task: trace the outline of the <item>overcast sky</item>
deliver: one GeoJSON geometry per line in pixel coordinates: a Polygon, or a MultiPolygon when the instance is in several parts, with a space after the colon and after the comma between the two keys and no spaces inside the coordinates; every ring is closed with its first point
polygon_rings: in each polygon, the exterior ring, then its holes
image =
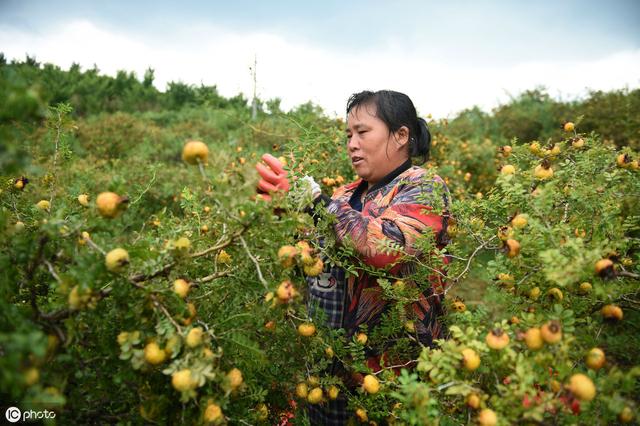
{"type": "Polygon", "coordinates": [[[487,110],[525,90],[545,85],[552,96],[567,100],[586,95],[587,88],[605,90],[640,87],[640,1],[477,1],[254,1],[244,0],[206,1],[58,1],[0,0],[0,50],[8,59],[24,59],[25,53],[66,68],[74,61],[89,69],[95,63],[103,73],[114,75],[117,70],[135,71],[140,78],[147,67],[155,68],[156,86],[163,91],[168,81],[215,85],[224,96],[233,96],[241,92],[250,97],[253,90],[249,68],[257,54],[258,97],[265,99],[280,97],[285,109],[310,100],[323,107],[328,114],[344,115],[345,102],[351,93],[365,89],[392,89],[408,93],[422,115],[449,116],[476,104],[487,110]]]}

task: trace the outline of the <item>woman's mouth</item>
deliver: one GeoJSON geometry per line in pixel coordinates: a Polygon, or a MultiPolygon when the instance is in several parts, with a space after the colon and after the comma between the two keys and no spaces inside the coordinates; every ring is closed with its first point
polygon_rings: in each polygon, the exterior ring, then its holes
{"type": "Polygon", "coordinates": [[[355,166],[361,163],[361,162],[365,160],[361,157],[354,156],[353,158],[352,156],[352,164],[355,166]]]}

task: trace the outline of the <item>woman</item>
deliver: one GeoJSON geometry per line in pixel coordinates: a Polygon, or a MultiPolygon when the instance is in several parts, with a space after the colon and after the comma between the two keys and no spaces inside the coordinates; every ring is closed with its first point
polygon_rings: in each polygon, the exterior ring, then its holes
{"type": "MultiPolygon", "coordinates": [[[[428,178],[424,169],[412,165],[411,158],[421,156],[425,162],[428,158],[431,138],[425,121],[418,117],[413,103],[406,95],[392,91],[363,92],[352,95],[347,104],[347,150],[353,167],[360,179],[337,189],[331,198],[320,193],[318,185],[314,185],[315,204],[323,203],[329,212],[336,216],[334,229],[337,243],[350,242],[365,265],[376,268],[390,267],[388,273],[399,278],[410,275],[415,267],[409,262],[401,262],[401,254],[389,254],[379,250],[380,240],[390,241],[400,246],[406,254],[420,256],[413,242],[422,234],[433,231],[436,248],[443,248],[446,244],[449,197],[443,181],[437,176],[428,178]],[[433,204],[441,204],[444,210],[439,214],[433,211],[433,204]]],[[[365,324],[369,330],[375,328],[390,305],[375,277],[365,272],[347,277],[344,270],[334,267],[314,279],[308,279],[310,308],[323,309],[329,327],[344,328],[349,339],[365,324]]],[[[442,299],[444,284],[437,272],[430,279],[430,285],[410,307],[408,314],[415,323],[415,335],[422,344],[430,346],[434,340],[443,337],[444,331],[437,318],[443,314],[442,299]]],[[[323,405],[309,407],[309,416],[312,424],[344,424],[353,413],[347,410],[345,399],[340,398],[323,405]]],[[[257,168],[262,178],[257,186],[261,193],[289,189],[286,173],[275,158],[267,155],[263,158],[270,168],[258,164],[257,168]]],[[[335,363],[330,373],[341,376],[347,387],[354,387],[362,378],[361,374],[347,372],[344,367],[335,363]]],[[[375,371],[380,371],[381,353],[370,350],[367,364],[375,371]]],[[[408,281],[405,285],[416,285],[408,281]]]]}

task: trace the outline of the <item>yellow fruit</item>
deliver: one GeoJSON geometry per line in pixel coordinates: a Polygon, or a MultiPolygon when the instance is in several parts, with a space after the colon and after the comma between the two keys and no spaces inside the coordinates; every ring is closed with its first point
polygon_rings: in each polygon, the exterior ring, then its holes
{"type": "Polygon", "coordinates": [[[166,358],[166,352],[159,347],[157,343],[151,342],[146,345],[144,349],[144,358],[149,364],[156,365],[160,364],[164,362],[166,358]]]}
{"type": "Polygon", "coordinates": [[[518,324],[520,323],[520,319],[516,316],[512,316],[509,321],[510,323],[516,325],[514,324],[518,324]]]}
{"type": "Polygon", "coordinates": [[[360,422],[366,422],[368,421],[368,417],[367,412],[366,410],[362,408],[358,408],[355,412],[356,416],[360,422]]]}
{"type": "Polygon", "coordinates": [[[323,401],[323,392],[321,388],[320,387],[316,387],[309,392],[307,397],[307,401],[312,404],[317,404],[323,401]]]}
{"type": "Polygon", "coordinates": [[[298,334],[305,337],[309,337],[314,335],[316,331],[316,326],[310,323],[303,323],[298,326],[298,334]]]}
{"type": "Polygon", "coordinates": [[[563,299],[563,295],[562,291],[558,288],[555,287],[550,289],[547,292],[547,296],[551,297],[558,301],[562,301],[563,299]]]}
{"type": "Polygon", "coordinates": [[[189,141],[184,145],[182,153],[182,159],[189,164],[194,165],[200,163],[206,164],[208,159],[209,150],[206,144],[200,141],[189,141]]]}
{"type": "Polygon", "coordinates": [[[380,384],[377,378],[373,375],[369,375],[364,376],[363,384],[363,388],[366,392],[370,394],[374,394],[378,392],[380,388],[380,384]]]}
{"type": "Polygon", "coordinates": [[[501,168],[500,173],[503,175],[511,175],[515,174],[516,171],[514,166],[509,164],[505,165],[501,168]]]}
{"type": "Polygon", "coordinates": [[[269,411],[267,405],[263,403],[261,403],[256,406],[256,411],[258,414],[258,419],[261,421],[265,421],[267,420],[269,415],[269,411]]]}
{"type": "Polygon", "coordinates": [[[339,394],[339,389],[337,386],[333,385],[331,385],[328,390],[327,393],[330,400],[336,400],[339,394]]]}
{"type": "Polygon", "coordinates": [[[77,198],[78,201],[82,206],[87,207],[89,206],[89,196],[86,194],[79,194],[77,198]]]}
{"type": "Polygon", "coordinates": [[[181,237],[176,240],[172,242],[171,246],[174,251],[178,254],[184,254],[189,251],[189,250],[191,246],[190,240],[186,237],[181,237]]]}
{"type": "Polygon", "coordinates": [[[470,407],[474,409],[478,409],[480,406],[480,398],[477,394],[473,393],[471,393],[467,396],[466,400],[466,404],[470,407]]]}
{"type": "Polygon", "coordinates": [[[500,148],[501,154],[502,152],[503,157],[508,157],[511,153],[512,152],[512,148],[511,146],[505,145],[500,148]]]}
{"type": "Polygon", "coordinates": [[[185,341],[186,345],[191,348],[194,348],[200,345],[202,341],[204,330],[200,327],[195,327],[190,330],[187,335],[185,341]]]}
{"type": "Polygon", "coordinates": [[[45,211],[49,211],[50,207],[50,205],[49,201],[45,200],[40,200],[36,205],[36,207],[40,210],[45,211]]]}
{"type": "Polygon", "coordinates": [[[204,414],[204,419],[206,423],[215,423],[223,419],[223,414],[220,406],[214,403],[210,402],[206,407],[204,414]]]}
{"type": "Polygon", "coordinates": [[[463,364],[466,369],[470,371],[473,371],[479,367],[481,361],[479,356],[473,349],[469,348],[465,348],[461,352],[463,356],[463,364]]]}
{"type": "Polygon", "coordinates": [[[282,282],[279,286],[276,291],[276,295],[280,302],[286,303],[290,301],[297,293],[294,286],[291,282],[287,280],[282,282]]]}
{"type": "Polygon", "coordinates": [[[527,223],[527,219],[526,215],[522,214],[517,214],[511,221],[512,226],[515,228],[519,229],[524,227],[527,223]]]}
{"type": "Polygon", "coordinates": [[[415,333],[415,325],[414,321],[410,320],[404,323],[404,328],[407,332],[411,333],[415,333]]]}
{"type": "Polygon", "coordinates": [[[466,311],[466,307],[465,303],[459,300],[454,300],[456,301],[452,302],[452,309],[457,312],[464,312],[466,311]]]}
{"type": "Polygon", "coordinates": [[[333,358],[334,354],[334,350],[330,347],[328,347],[325,349],[325,353],[328,358],[333,358]]]}
{"type": "Polygon", "coordinates": [[[176,351],[178,349],[181,342],[181,337],[177,334],[173,334],[167,341],[164,349],[168,356],[172,356],[176,351]]]}
{"type": "Polygon", "coordinates": [[[127,251],[121,248],[116,248],[107,253],[105,257],[105,264],[107,269],[112,272],[116,273],[122,271],[125,266],[129,264],[130,259],[127,251]]]}
{"type": "Polygon", "coordinates": [[[537,300],[541,293],[541,291],[539,287],[535,287],[529,291],[529,298],[531,298],[533,300],[537,300]]]}
{"type": "Polygon", "coordinates": [[[507,239],[505,243],[505,250],[508,257],[512,258],[518,255],[520,252],[521,247],[519,242],[517,240],[513,239],[507,239]]]}
{"type": "Polygon", "coordinates": [[[183,369],[178,371],[177,371],[172,374],[172,385],[177,391],[184,392],[190,390],[195,389],[197,383],[193,380],[190,369],[183,369]]]}
{"type": "Polygon", "coordinates": [[[189,317],[185,318],[182,318],[181,321],[184,325],[188,325],[192,322],[196,315],[196,308],[194,304],[190,302],[186,304],[187,308],[188,312],[189,310],[189,317]]]}
{"type": "Polygon", "coordinates": [[[539,165],[535,167],[534,172],[534,177],[540,180],[545,180],[551,178],[553,175],[553,169],[550,167],[544,167],[543,165],[539,165]]]}
{"type": "Polygon", "coordinates": [[[602,315],[605,319],[623,320],[623,312],[621,308],[619,306],[609,304],[611,305],[604,305],[601,311],[602,315]]]}
{"type": "Polygon", "coordinates": [[[507,333],[505,333],[502,329],[499,328],[491,330],[486,337],[486,342],[488,346],[492,349],[496,350],[500,350],[506,347],[509,343],[510,339],[507,333]]]}
{"type": "Polygon", "coordinates": [[[532,154],[536,154],[540,153],[540,144],[537,142],[532,142],[529,147],[530,152],[534,153],[532,154]]]}
{"type": "Polygon", "coordinates": [[[591,292],[592,288],[592,287],[591,283],[587,282],[584,282],[580,284],[579,290],[581,294],[587,294],[591,292]]]}
{"type": "Polygon", "coordinates": [[[293,246],[289,245],[285,245],[280,248],[277,255],[279,260],[281,264],[284,268],[288,268],[292,267],[295,263],[295,258],[298,254],[298,250],[293,246]]]}
{"type": "Polygon", "coordinates": [[[31,386],[38,382],[40,377],[40,375],[39,371],[36,367],[32,367],[23,372],[23,376],[24,382],[27,386],[31,386]]]}
{"type": "Polygon", "coordinates": [[[319,258],[318,258],[313,265],[309,266],[305,265],[303,268],[304,272],[307,276],[314,277],[319,275],[322,273],[324,266],[323,261],[319,258]]]}
{"type": "Polygon", "coordinates": [[[588,401],[592,401],[596,394],[596,389],[594,384],[592,380],[587,376],[583,374],[579,373],[570,377],[569,381],[568,388],[575,396],[581,400],[588,401]]]}
{"type": "Polygon", "coordinates": [[[217,258],[218,263],[225,264],[230,264],[231,262],[231,256],[223,249],[218,253],[217,258]]]}
{"type": "Polygon", "coordinates": [[[589,368],[597,371],[598,370],[603,367],[606,361],[605,352],[601,349],[596,347],[591,349],[586,356],[585,360],[586,364],[589,368]]]}
{"type": "Polygon", "coordinates": [[[556,144],[555,143],[550,151],[550,154],[554,156],[557,156],[559,153],[560,155],[561,150],[560,146],[556,144]]]}
{"type": "Polygon", "coordinates": [[[122,346],[122,345],[126,343],[129,337],[129,333],[125,331],[123,331],[118,334],[117,339],[118,344],[122,346]]]}
{"type": "Polygon", "coordinates": [[[481,410],[479,414],[477,419],[480,426],[495,426],[497,423],[497,414],[491,409],[486,408],[481,410]]]}
{"type": "Polygon", "coordinates": [[[556,320],[553,320],[546,323],[542,326],[540,330],[541,332],[541,336],[544,341],[549,344],[554,344],[559,342],[562,338],[562,330],[560,322],[556,320]]]}
{"type": "Polygon", "coordinates": [[[564,131],[567,132],[573,132],[575,128],[574,123],[572,122],[566,122],[564,125],[564,131]]]}
{"type": "Polygon", "coordinates": [[[575,148],[579,148],[583,147],[585,143],[583,139],[579,137],[572,139],[572,147],[575,148]]]}
{"type": "Polygon", "coordinates": [[[525,342],[527,346],[530,350],[538,350],[543,347],[544,341],[542,337],[540,328],[532,327],[526,331],[525,336],[525,342]]]}
{"type": "Polygon", "coordinates": [[[308,387],[306,383],[302,382],[302,383],[297,384],[295,392],[297,397],[302,399],[306,399],[308,395],[308,387]]]}
{"type": "Polygon", "coordinates": [[[106,218],[115,218],[126,204],[128,201],[128,197],[121,197],[117,194],[112,192],[101,192],[96,199],[96,204],[98,211],[100,215],[106,218]]]}
{"type": "Polygon", "coordinates": [[[68,302],[70,309],[74,310],[78,310],[82,309],[85,305],[87,301],[87,296],[80,293],[79,286],[75,285],[71,290],[68,296],[68,302]]]}
{"type": "Polygon", "coordinates": [[[629,423],[633,420],[634,416],[634,414],[632,410],[629,406],[625,406],[619,414],[618,417],[621,423],[629,423]]]}
{"type": "Polygon", "coordinates": [[[358,333],[356,337],[357,342],[363,345],[365,345],[366,344],[368,340],[368,336],[364,333],[358,333]]]}
{"type": "Polygon", "coordinates": [[[241,370],[237,368],[232,368],[227,374],[227,376],[228,382],[232,389],[236,389],[240,386],[241,386],[243,382],[243,378],[241,370]]]}
{"type": "Polygon", "coordinates": [[[188,294],[190,290],[190,285],[186,280],[182,279],[176,279],[173,284],[173,290],[180,298],[185,299],[188,294]]]}
{"type": "Polygon", "coordinates": [[[625,168],[630,168],[631,164],[631,159],[629,155],[627,154],[619,154],[616,158],[616,162],[618,166],[627,169],[625,168]]]}
{"type": "Polygon", "coordinates": [[[596,262],[595,266],[595,270],[596,274],[602,277],[607,278],[611,278],[615,273],[615,269],[613,261],[607,258],[601,259],[596,262]]]}

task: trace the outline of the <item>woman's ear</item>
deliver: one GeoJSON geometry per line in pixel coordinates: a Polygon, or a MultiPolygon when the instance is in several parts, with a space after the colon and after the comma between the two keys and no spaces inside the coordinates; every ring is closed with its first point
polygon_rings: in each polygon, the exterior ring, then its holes
{"type": "Polygon", "coordinates": [[[406,126],[402,126],[394,133],[394,137],[399,147],[403,147],[408,144],[409,140],[409,131],[407,127],[406,126]]]}

